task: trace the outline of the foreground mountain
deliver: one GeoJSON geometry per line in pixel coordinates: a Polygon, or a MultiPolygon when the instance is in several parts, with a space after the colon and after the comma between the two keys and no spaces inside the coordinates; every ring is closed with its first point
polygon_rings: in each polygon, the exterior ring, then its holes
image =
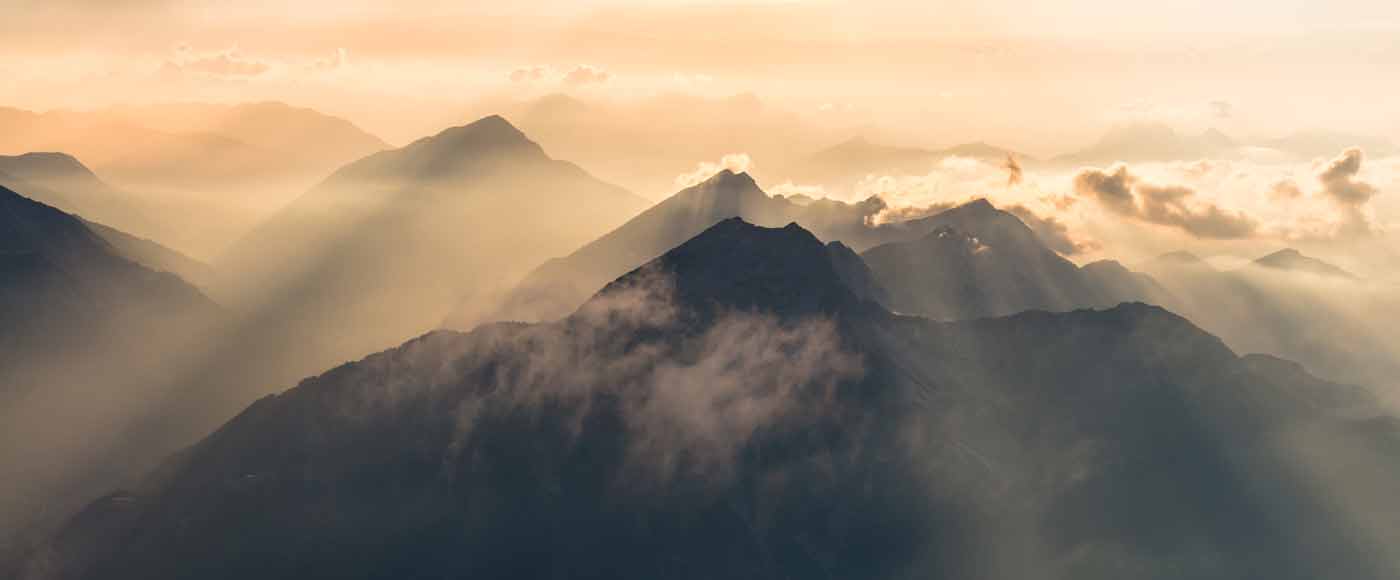
{"type": "Polygon", "coordinates": [[[1042,312],[956,323],[895,316],[852,293],[820,240],[796,225],[769,230],[728,219],[610,284],[570,317],[551,324],[488,324],[468,334],[440,331],[339,368],[255,404],[208,438],[173,458],[140,486],[108,495],[72,520],[25,569],[27,578],[665,577],[682,578],[1387,578],[1397,569],[1385,546],[1396,526],[1369,511],[1386,503],[1400,473],[1395,454],[1400,423],[1378,413],[1363,391],[1317,380],[1290,363],[1265,357],[1238,357],[1213,337],[1163,309],[1130,303],[1106,311],[1042,312]]]}
{"type": "Polygon", "coordinates": [[[285,343],[272,349],[267,356],[296,357],[296,376],[391,345],[436,326],[447,312],[461,304],[480,304],[549,257],[575,248],[636,214],[647,202],[619,188],[599,181],[571,163],[553,159],[503,118],[492,116],[427,137],[402,148],[377,153],[343,167],[230,248],[215,265],[233,274],[215,293],[256,316],[249,324],[285,343]]]}
{"type": "Polygon", "coordinates": [[[17,530],[61,517],[121,473],[128,456],[119,453],[101,454],[104,445],[115,443],[134,409],[143,408],[165,379],[165,373],[183,362],[171,354],[201,342],[208,329],[222,317],[221,309],[175,274],[154,271],[131,261],[79,218],[0,187],[0,478],[6,482],[6,492],[0,499],[0,560],[17,530]]]}
{"type": "MultiPolygon", "coordinates": [[[[853,205],[828,199],[799,201],[765,193],[748,173],[736,173],[726,169],[697,185],[685,189],[640,214],[623,225],[566,256],[549,261],[532,272],[506,296],[496,318],[533,321],[559,318],[574,310],[603,285],[725,219],[737,217],[762,226],[775,227],[796,221],[823,240],[838,241],[856,251],[889,241],[915,238],[933,229],[922,220],[876,224],[872,218],[886,205],[876,197],[853,205]]],[[[449,318],[449,327],[469,327],[473,319],[459,314],[449,318]]]]}
{"type": "Polygon", "coordinates": [[[1301,272],[1321,276],[1352,280],[1358,280],[1357,276],[1339,267],[1319,259],[1306,256],[1291,248],[1286,248],[1257,259],[1252,262],[1254,266],[1276,270],[1292,272],[1301,272]]]}
{"type": "Polygon", "coordinates": [[[1049,248],[1018,217],[997,209],[984,199],[971,202],[920,221],[933,230],[921,239],[889,243],[866,250],[862,256],[881,285],[890,292],[887,305],[895,311],[946,320],[1006,315],[1033,309],[1062,311],[1090,307],[1108,307],[1124,301],[1160,302],[1165,296],[1161,288],[1149,278],[1104,261],[1081,269],[1049,248]]]}

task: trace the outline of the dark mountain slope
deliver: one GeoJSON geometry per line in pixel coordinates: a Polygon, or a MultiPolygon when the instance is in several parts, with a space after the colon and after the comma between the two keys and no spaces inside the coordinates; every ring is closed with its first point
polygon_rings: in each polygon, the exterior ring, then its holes
{"type": "Polygon", "coordinates": [[[1237,357],[1218,340],[1163,309],[1130,303],[1106,311],[1040,312],[954,324],[894,316],[854,297],[816,237],[795,226],[767,230],[729,219],[610,284],[571,316],[553,324],[488,324],[468,334],[437,332],[305,381],[286,393],[262,399],[205,440],[172,459],[138,488],[112,494],[79,514],[28,569],[31,576],[61,578],[383,578],[387,577],[942,578],[1384,578],[1394,570],[1363,527],[1312,483],[1313,470],[1343,468],[1300,461],[1282,440],[1343,445],[1393,469],[1363,474],[1371,484],[1397,484],[1395,438],[1362,391],[1317,380],[1289,365],[1237,357]]]}

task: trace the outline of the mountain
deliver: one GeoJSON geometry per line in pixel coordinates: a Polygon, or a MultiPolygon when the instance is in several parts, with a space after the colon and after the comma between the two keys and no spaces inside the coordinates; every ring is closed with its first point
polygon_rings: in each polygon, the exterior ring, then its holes
{"type": "Polygon", "coordinates": [[[278,338],[288,353],[268,352],[268,356],[296,356],[296,375],[383,348],[436,326],[449,311],[462,304],[483,309],[494,294],[549,257],[575,248],[637,213],[647,202],[622,189],[595,179],[574,164],[552,158],[504,118],[492,116],[347,164],[232,246],[215,264],[221,271],[235,273],[213,292],[239,308],[257,315],[249,322],[278,338]]]}
{"type": "Polygon", "coordinates": [[[1109,130],[1094,144],[1087,148],[1051,159],[1050,163],[1057,165],[1105,165],[1120,162],[1169,161],[1232,158],[1237,156],[1240,143],[1215,129],[1208,130],[1198,135],[1182,135],[1167,125],[1156,123],[1140,123],[1118,126],[1109,130]]]}
{"type": "Polygon", "coordinates": [[[221,321],[223,310],[174,274],[154,271],[131,261],[81,219],[0,187],[0,479],[6,480],[6,494],[0,498],[0,560],[9,549],[13,534],[30,526],[53,522],[125,473],[123,467],[148,464],[128,463],[129,456],[106,447],[124,440],[126,420],[153,401],[169,370],[179,367],[190,346],[202,344],[209,328],[221,321]]]}
{"type": "Polygon", "coordinates": [[[1264,268],[1294,272],[1302,272],[1317,275],[1346,279],[1357,280],[1356,276],[1341,268],[1316,258],[1306,256],[1291,248],[1286,248],[1254,260],[1251,265],[1264,268]]]}
{"type": "Polygon", "coordinates": [[[1105,264],[1081,269],[1048,248],[1020,219],[980,199],[921,220],[921,225],[932,228],[929,234],[915,240],[893,242],[868,249],[861,255],[881,285],[889,292],[888,306],[895,311],[946,320],[1006,315],[1030,309],[1059,310],[1111,306],[1123,301],[1162,299],[1159,288],[1147,277],[1105,264]]]}
{"type": "Polygon", "coordinates": [[[183,280],[197,287],[204,288],[212,285],[217,275],[211,266],[177,251],[166,247],[152,240],[136,236],[106,225],[83,219],[84,224],[94,233],[106,241],[117,254],[150,269],[160,272],[169,272],[178,276],[183,280]]]}
{"type": "MultiPolygon", "coordinates": [[[[531,273],[506,296],[495,318],[532,321],[554,319],[568,314],[603,285],[721,221],[735,216],[765,227],[797,222],[824,240],[838,240],[853,250],[861,250],[886,241],[916,237],[930,229],[919,220],[872,225],[870,219],[886,205],[877,197],[853,205],[828,199],[800,201],[766,194],[748,173],[738,173],[725,169],[701,183],[685,189],[650,208],[614,230],[563,257],[546,262],[531,273]]],[[[463,316],[450,316],[449,326],[465,327],[463,316]]]]}
{"type": "Polygon", "coordinates": [[[260,400],[207,438],[174,457],[138,486],[112,492],[69,521],[23,569],[28,578],[381,578],[385,577],[974,578],[1389,578],[1396,563],[1383,547],[1395,525],[1368,510],[1387,505],[1400,473],[1395,453],[1400,427],[1360,389],[1321,381],[1283,360],[1236,354],[1189,322],[1160,308],[1128,303],[1105,311],[1041,312],[953,323],[893,315],[850,291],[818,237],[795,225],[766,230],[731,218],[612,282],[569,317],[549,324],[486,324],[469,333],[434,332],[260,400]]]}
{"type": "Polygon", "coordinates": [[[43,113],[15,110],[0,116],[0,151],[64,151],[93,163],[97,170],[124,183],[178,187],[209,187],[208,180],[267,180],[290,173],[325,173],[341,164],[388,147],[386,143],[342,119],[308,109],[272,102],[225,105],[185,103],[114,107],[91,111],[57,110],[43,113]]]}
{"type": "MultiPolygon", "coordinates": [[[[134,214],[110,212],[91,207],[72,207],[70,211],[206,259],[270,214],[344,164],[390,146],[344,120],[309,109],[271,103],[222,105],[173,103],[156,105],[123,106],[87,111],[55,110],[41,113],[14,109],[0,109],[0,153],[16,154],[33,151],[62,151],[85,162],[123,195],[119,199],[128,204],[140,201],[134,214]]],[[[66,209],[71,207],[45,197],[45,201],[66,209]]],[[[82,191],[61,186],[54,191],[82,191]]]]}

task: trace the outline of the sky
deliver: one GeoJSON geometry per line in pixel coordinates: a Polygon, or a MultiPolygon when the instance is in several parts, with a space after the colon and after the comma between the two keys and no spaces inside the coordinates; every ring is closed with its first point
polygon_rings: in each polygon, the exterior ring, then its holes
{"type": "Polygon", "coordinates": [[[1400,42],[1400,4],[1378,0],[1154,3],[1098,0],[949,2],[758,1],[714,3],[651,0],[478,2],[406,1],[50,0],[4,0],[17,5],[0,24],[1,104],[39,110],[167,101],[229,102],[276,99],[346,117],[393,143],[403,143],[460,118],[480,100],[561,90],[624,102],[667,92],[713,96],[752,93],[779,107],[849,123],[896,128],[899,139],[918,143],[946,143],[977,139],[1006,144],[1034,154],[1051,155],[1090,142],[1107,125],[1146,117],[1188,127],[1220,126],[1233,134],[1271,134],[1312,127],[1400,135],[1400,42]]]}
{"type": "MultiPolygon", "coordinates": [[[[762,104],[776,128],[790,117],[814,129],[803,142],[756,144],[754,122],[734,149],[691,155],[683,145],[652,175],[627,182],[628,159],[588,158],[588,136],[551,150],[655,200],[670,194],[671,176],[714,164],[719,154],[752,155],[761,169],[774,148],[813,151],[859,133],[885,144],[935,147],[982,140],[1042,159],[1085,148],[1115,125],[1161,122],[1187,134],[1214,129],[1253,143],[1315,128],[1400,141],[1400,3],[1377,0],[1180,1],[1168,2],[983,0],[979,2],[927,1],[759,0],[720,2],[616,0],[480,2],[351,0],[287,2],[264,0],[0,0],[15,7],[0,22],[0,105],[31,109],[97,109],[123,103],[281,101],[344,117],[396,146],[548,94],[568,94],[620,119],[620,111],[654,111],[628,120],[631,128],[685,115],[687,99],[762,104]]],[[[1240,258],[1284,245],[1301,245],[1368,274],[1400,271],[1400,250],[1391,248],[1400,219],[1400,162],[1361,151],[1353,177],[1369,194],[1357,205],[1331,194],[1320,173],[1346,153],[1340,149],[1310,160],[1235,159],[1210,165],[1131,164],[1121,170],[1137,209],[1114,211],[1110,197],[1082,182],[1080,170],[1028,171],[1023,183],[1007,188],[1000,164],[930,166],[927,175],[872,176],[856,190],[914,206],[980,196],[1029,207],[1070,226],[1089,245],[1106,249],[1076,259],[1106,256],[1140,258],[1183,247],[1240,258]],[[1340,235],[1346,228],[1364,223],[1368,236],[1340,235]],[[1273,195],[1289,182],[1300,196],[1273,195]],[[1235,214],[1248,218],[1218,231],[1235,214]]],[[[795,191],[809,186],[798,179],[764,186],[795,191]]],[[[1117,168],[1092,167],[1108,184],[1117,168]]]]}

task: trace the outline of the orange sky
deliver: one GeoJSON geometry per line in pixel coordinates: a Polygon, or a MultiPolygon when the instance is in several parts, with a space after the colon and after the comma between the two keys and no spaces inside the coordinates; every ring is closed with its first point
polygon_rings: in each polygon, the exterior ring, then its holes
{"type": "Polygon", "coordinates": [[[1308,126],[1400,135],[1400,74],[1400,6],[1376,0],[1130,3],[1095,0],[1064,2],[832,2],[524,1],[500,9],[484,2],[399,1],[233,2],[206,0],[8,0],[20,6],[1,21],[0,104],[35,109],[149,102],[281,100],[345,116],[396,144],[462,119],[481,100],[561,91],[622,101],[671,92],[716,96],[752,92],[777,107],[846,124],[886,127],[911,142],[942,143],[982,139],[1044,155],[1061,152],[1092,140],[1105,126],[1124,120],[1163,120],[1189,129],[1217,125],[1233,133],[1274,134],[1308,126]]]}

